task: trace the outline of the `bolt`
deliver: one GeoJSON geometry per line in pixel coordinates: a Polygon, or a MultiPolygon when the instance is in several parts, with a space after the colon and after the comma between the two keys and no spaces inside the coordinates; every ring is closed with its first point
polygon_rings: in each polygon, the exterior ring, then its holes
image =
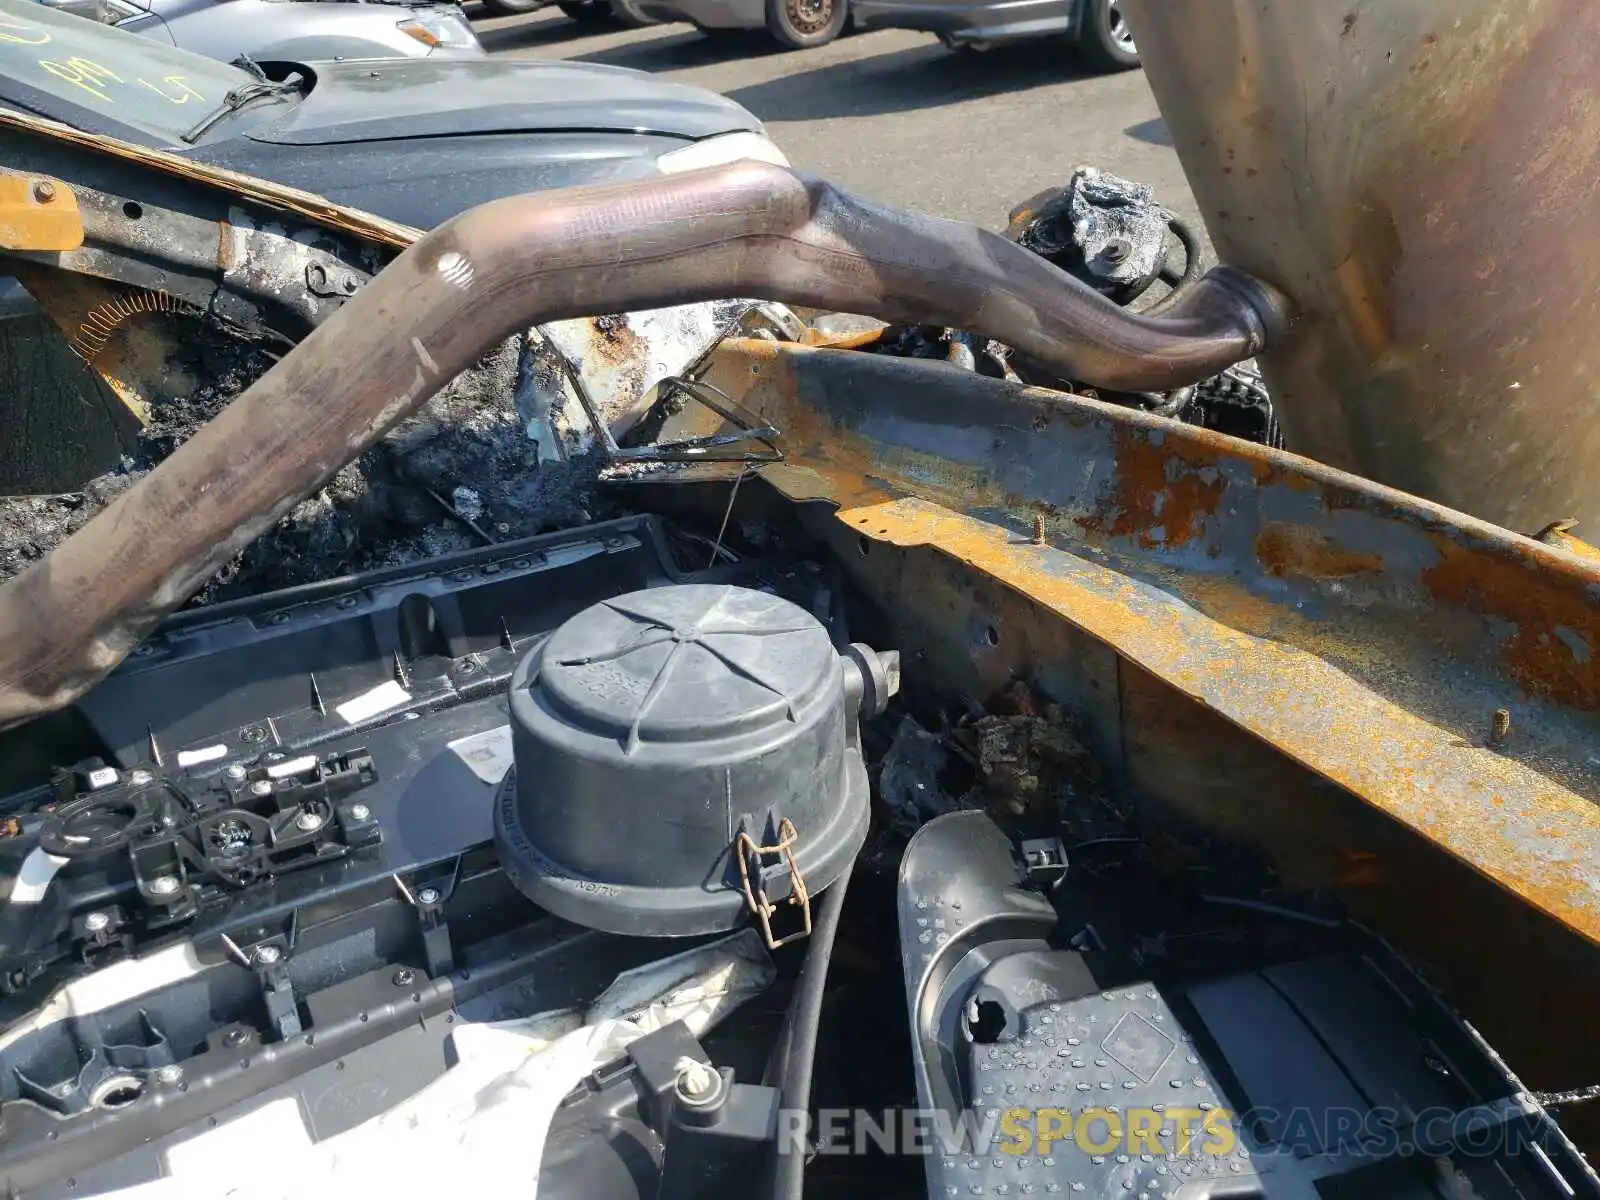
{"type": "Polygon", "coordinates": [[[359,822],[368,820],[371,816],[371,810],[367,805],[358,803],[350,807],[349,814],[352,819],[359,822]]]}
{"type": "Polygon", "coordinates": [[[1498,744],[1504,741],[1509,734],[1511,727],[1511,716],[1509,710],[1505,708],[1499,708],[1493,714],[1490,739],[1492,744],[1498,744]]]}
{"type": "Polygon", "coordinates": [[[233,764],[226,768],[224,773],[226,777],[230,782],[237,783],[243,782],[247,775],[247,770],[243,765],[237,764],[233,764]]]}
{"type": "Polygon", "coordinates": [[[266,740],[267,734],[266,729],[259,725],[251,725],[240,730],[240,739],[248,743],[259,743],[266,740]]]}
{"type": "Polygon", "coordinates": [[[323,817],[318,813],[308,810],[303,810],[296,819],[296,825],[299,830],[306,832],[311,832],[321,827],[323,823],[323,817]]]}
{"type": "Polygon", "coordinates": [[[453,582],[470,582],[474,577],[472,571],[465,569],[461,569],[452,572],[449,577],[453,582]]]}
{"type": "Polygon", "coordinates": [[[410,968],[403,967],[395,972],[393,979],[394,985],[398,987],[408,987],[415,981],[416,975],[415,971],[410,968]]]}
{"type": "Polygon", "coordinates": [[[86,930],[92,933],[100,933],[110,926],[110,917],[105,912],[92,912],[85,917],[84,923],[86,930]]]}
{"type": "Polygon", "coordinates": [[[354,608],[359,602],[357,598],[353,596],[343,596],[338,599],[336,606],[341,609],[347,609],[354,608]]]}
{"type": "Polygon", "coordinates": [[[418,891],[416,897],[419,903],[426,905],[433,905],[438,903],[441,898],[440,892],[435,887],[424,887],[418,891]]]}
{"type": "Polygon", "coordinates": [[[47,180],[39,180],[34,184],[33,191],[34,198],[41,203],[47,203],[54,199],[56,192],[54,184],[47,180]]]}
{"type": "Polygon", "coordinates": [[[677,1094],[685,1101],[697,1104],[704,1104],[714,1099],[720,1091],[722,1083],[721,1076],[710,1065],[685,1056],[679,1059],[675,1065],[677,1094]]]}
{"type": "Polygon", "coordinates": [[[252,795],[263,797],[271,794],[273,790],[273,784],[268,780],[257,780],[252,783],[249,789],[252,795]]]}
{"type": "Polygon", "coordinates": [[[502,536],[508,535],[511,531],[511,525],[506,522],[500,522],[495,525],[495,532],[502,536]]]}
{"type": "Polygon", "coordinates": [[[233,1047],[238,1047],[243,1045],[249,1040],[249,1036],[248,1032],[242,1029],[233,1029],[226,1034],[224,1040],[226,1045],[233,1047]]]}
{"type": "Polygon", "coordinates": [[[179,889],[180,885],[178,879],[173,876],[159,876],[150,880],[148,884],[148,891],[154,896],[169,896],[175,894],[179,889]]]}
{"type": "Polygon", "coordinates": [[[282,958],[282,952],[278,947],[271,945],[264,945],[255,949],[253,959],[257,964],[270,966],[279,962],[282,958]]]}
{"type": "Polygon", "coordinates": [[[1046,539],[1046,524],[1045,517],[1041,514],[1037,514],[1033,517],[1032,542],[1037,545],[1043,545],[1046,539]]]}
{"type": "Polygon", "coordinates": [[[183,1078],[184,1070],[179,1064],[169,1064],[159,1068],[154,1074],[157,1081],[166,1084],[176,1083],[183,1078]]]}
{"type": "Polygon", "coordinates": [[[134,786],[145,786],[151,783],[153,779],[151,772],[141,769],[136,769],[131,771],[128,777],[128,782],[134,786]]]}

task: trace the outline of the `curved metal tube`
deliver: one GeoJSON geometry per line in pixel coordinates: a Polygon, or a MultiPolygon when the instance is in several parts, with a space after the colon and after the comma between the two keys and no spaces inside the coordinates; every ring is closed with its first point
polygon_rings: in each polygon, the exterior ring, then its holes
{"type": "Polygon", "coordinates": [[[509,198],[472,209],[430,232],[170,457],[45,559],[0,589],[0,729],[69,704],[100,679],[220,567],[500,339],[546,321],[739,296],[862,313],[893,321],[943,324],[1000,339],[1074,379],[1122,391],[1161,391],[1196,381],[1259,352],[1281,316],[1278,295],[1249,277],[1219,267],[1156,320],[1127,313],[1025,249],[975,227],[889,209],[848,195],[825,182],[770,165],[747,162],[644,182],[566,190],[509,198]]]}

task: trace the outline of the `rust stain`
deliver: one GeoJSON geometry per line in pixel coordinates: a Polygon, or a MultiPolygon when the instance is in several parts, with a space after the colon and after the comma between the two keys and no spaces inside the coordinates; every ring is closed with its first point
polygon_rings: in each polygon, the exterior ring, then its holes
{"type": "Polygon", "coordinates": [[[1176,548],[1185,545],[1204,534],[1206,520],[1216,513],[1227,483],[1219,471],[1206,478],[1206,466],[1186,460],[1136,427],[1119,426],[1114,429],[1115,463],[1113,491],[1106,510],[1078,518],[1079,525],[1088,531],[1123,538],[1134,538],[1143,549],[1176,548]]]}
{"type": "MultiPolygon", "coordinates": [[[[1549,851],[1581,835],[1586,846],[1600,836],[1600,815],[1594,805],[1531,768],[1488,748],[1464,746],[1460,739],[1296,645],[1262,641],[1177,604],[1149,606],[1147,594],[1116,572],[1044,547],[1013,543],[1007,531],[921,501],[903,500],[838,513],[840,520],[864,536],[899,546],[928,546],[1020,592],[1178,690],[1206,704],[1264,742],[1387,814],[1590,940],[1600,941],[1591,863],[1549,851]],[[1516,797],[1535,817],[1524,834],[1489,817],[1499,796],[1516,797]],[[1073,575],[1044,570],[1043,562],[1075,561],[1073,575]],[[1319,698],[1315,713],[1301,706],[1307,694],[1319,698]],[[1095,575],[1095,587],[1078,575],[1095,575]]],[[[1364,882],[1372,876],[1354,863],[1351,877],[1364,882]]]]}
{"type": "Polygon", "coordinates": [[[642,342],[639,336],[632,328],[625,314],[611,314],[593,318],[591,322],[592,336],[587,338],[588,349],[598,358],[614,366],[619,366],[632,363],[641,358],[642,342]]]}
{"type": "Polygon", "coordinates": [[[1589,712],[1600,710],[1600,601],[1590,580],[1576,573],[1565,578],[1531,571],[1527,562],[1470,550],[1443,536],[1434,536],[1442,559],[1421,574],[1426,588],[1440,601],[1508,622],[1512,630],[1500,649],[1501,661],[1516,683],[1530,695],[1543,697],[1589,712]]]}
{"type": "Polygon", "coordinates": [[[218,221],[219,233],[216,260],[217,267],[224,272],[232,270],[237,266],[232,224],[224,219],[218,221]]]}
{"type": "Polygon", "coordinates": [[[1296,577],[1326,580],[1344,579],[1359,575],[1382,573],[1384,566],[1382,558],[1375,554],[1354,552],[1332,545],[1320,531],[1312,527],[1282,523],[1266,525],[1255,539],[1255,551],[1262,568],[1279,579],[1296,577]]]}

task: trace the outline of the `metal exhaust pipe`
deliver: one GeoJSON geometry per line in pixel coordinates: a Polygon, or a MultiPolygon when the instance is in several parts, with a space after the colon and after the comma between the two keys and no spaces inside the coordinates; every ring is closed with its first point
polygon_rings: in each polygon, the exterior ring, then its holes
{"type": "Polygon", "coordinates": [[[1122,0],[1151,83],[1221,259],[1281,287],[1294,303],[1297,321],[1261,360],[1291,450],[1517,530],[1531,532],[1561,518],[1577,517],[1591,537],[1600,536],[1600,171],[1600,5],[1583,0],[1122,0]]]}
{"type": "Polygon", "coordinates": [[[1280,300],[1272,290],[1226,267],[1213,271],[1155,319],[1123,311],[1029,251],[974,227],[877,206],[784,168],[747,162],[649,181],[515,197],[474,208],[426,235],[170,457],[48,556],[0,589],[0,729],[67,705],[93,685],[221,566],[496,343],[517,330],[553,320],[740,296],[863,313],[893,321],[943,324],[1000,339],[1072,378],[1120,391],[1164,390],[1194,382],[1259,352],[1280,321],[1280,300]]]}

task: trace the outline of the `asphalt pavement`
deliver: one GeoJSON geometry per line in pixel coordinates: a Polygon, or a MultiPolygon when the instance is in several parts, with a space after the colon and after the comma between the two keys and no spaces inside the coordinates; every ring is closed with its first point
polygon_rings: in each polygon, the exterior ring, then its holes
{"type": "Polygon", "coordinates": [[[1081,67],[1066,43],[1044,41],[976,53],[949,53],[930,35],[894,30],[852,33],[823,48],[794,52],[777,49],[763,34],[710,39],[684,24],[629,30],[580,26],[552,8],[523,17],[479,19],[474,23],[492,55],[572,59],[635,68],[723,93],[754,112],[795,164],[876,199],[994,228],[1003,228],[1011,206],[1069,178],[1078,165],[1092,165],[1154,186],[1158,200],[1199,224],[1197,211],[1142,71],[1097,76],[1081,67]]]}

